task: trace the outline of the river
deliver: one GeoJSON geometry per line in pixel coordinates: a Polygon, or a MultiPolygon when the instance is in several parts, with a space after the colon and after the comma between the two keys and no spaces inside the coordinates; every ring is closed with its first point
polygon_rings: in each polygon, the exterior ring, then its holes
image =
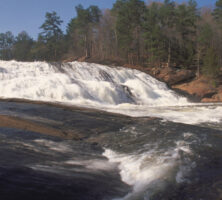
{"type": "Polygon", "coordinates": [[[197,200],[222,199],[222,127],[221,123],[222,115],[222,104],[206,104],[194,103],[168,89],[166,85],[143,73],[136,70],[121,68],[112,68],[100,65],[84,63],[53,64],[37,62],[33,63],[25,63],[0,61],[0,95],[1,99],[0,104],[0,195],[1,199],[89,199],[102,200],[115,199],[136,200],[140,199],[155,200],[186,200],[191,199],[197,200]]]}

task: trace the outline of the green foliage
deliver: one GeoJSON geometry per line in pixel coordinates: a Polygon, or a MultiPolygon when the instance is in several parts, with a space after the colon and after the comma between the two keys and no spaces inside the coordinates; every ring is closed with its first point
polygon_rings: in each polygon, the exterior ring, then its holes
{"type": "Polygon", "coordinates": [[[59,60],[61,56],[62,52],[62,49],[60,48],[62,43],[63,35],[62,31],[60,27],[63,21],[61,20],[59,16],[57,16],[57,13],[53,11],[52,13],[47,12],[45,16],[45,22],[41,25],[40,29],[44,30],[40,33],[38,42],[40,43],[38,46],[42,46],[40,44],[42,43],[43,44],[45,43],[47,49],[46,53],[47,51],[46,59],[49,60],[59,60]]]}
{"type": "Polygon", "coordinates": [[[216,53],[215,49],[211,48],[209,48],[208,50],[207,48],[206,54],[203,61],[203,66],[202,70],[204,74],[210,77],[216,77],[218,75],[219,67],[219,58],[217,54],[216,53]]]}
{"type": "Polygon", "coordinates": [[[159,63],[164,61],[163,60],[166,54],[165,50],[164,41],[164,36],[162,30],[162,25],[160,22],[161,17],[160,12],[160,6],[156,3],[152,3],[146,11],[145,16],[143,23],[143,27],[144,33],[143,35],[145,44],[146,45],[146,49],[149,55],[148,60],[149,65],[151,66],[155,63],[159,63]]]}
{"type": "Polygon", "coordinates": [[[86,9],[84,9],[82,5],[78,5],[76,8],[77,16],[76,18],[71,19],[70,23],[68,24],[67,33],[72,45],[75,43],[77,46],[81,46],[87,57],[89,57],[91,53],[91,49],[90,46],[92,38],[93,33],[95,30],[100,20],[102,14],[101,13],[100,9],[96,6],[91,6],[86,9]]]}
{"type": "Polygon", "coordinates": [[[214,11],[206,10],[198,11],[196,0],[189,0],[185,3],[178,3],[172,0],[165,0],[160,2],[154,1],[147,5],[141,0],[116,0],[111,10],[106,10],[102,13],[100,9],[96,6],[90,6],[86,9],[81,5],[76,6],[76,17],[72,18],[67,26],[66,34],[64,35],[61,29],[62,19],[54,12],[47,12],[45,16],[45,20],[40,28],[42,32],[39,35],[37,40],[34,40],[24,31],[20,33],[15,38],[11,32],[0,33],[0,58],[5,60],[14,59],[23,61],[36,60],[58,61],[66,58],[89,57],[93,56],[99,59],[105,59],[130,63],[131,64],[139,64],[152,66],[187,67],[197,69],[197,71],[212,77],[216,76],[219,68],[222,64],[222,57],[221,53],[222,49],[222,0],[217,0],[214,11]]]}
{"type": "Polygon", "coordinates": [[[207,50],[205,49],[209,47],[210,45],[211,47],[211,43],[213,36],[213,31],[211,26],[209,25],[211,24],[205,23],[203,25],[199,27],[199,34],[197,38],[197,42],[199,43],[202,48],[202,49],[207,50]]]}
{"type": "Polygon", "coordinates": [[[32,38],[24,31],[20,33],[19,33],[15,40],[15,43],[13,47],[13,55],[16,60],[21,61],[28,61],[32,59],[31,54],[31,49],[34,43],[32,38]]]}
{"type": "Polygon", "coordinates": [[[41,25],[40,29],[44,30],[43,31],[43,32],[39,34],[47,41],[47,40],[51,40],[52,38],[59,39],[63,35],[62,31],[60,27],[63,21],[62,21],[55,11],[54,11],[51,13],[47,12],[45,16],[45,22],[41,25]]]}
{"type": "Polygon", "coordinates": [[[0,36],[0,58],[4,60],[9,60],[13,58],[13,55],[12,50],[15,40],[13,34],[9,31],[5,33],[1,33],[0,36]]]}
{"type": "Polygon", "coordinates": [[[217,22],[221,24],[222,26],[222,0],[217,0],[215,6],[215,10],[214,8],[213,14],[217,22]]]}
{"type": "Polygon", "coordinates": [[[44,61],[45,60],[49,60],[50,62],[49,58],[50,52],[48,46],[45,42],[43,37],[40,35],[39,34],[38,39],[36,42],[35,41],[30,52],[31,55],[33,60],[40,60],[44,61]]]}
{"type": "Polygon", "coordinates": [[[191,65],[194,59],[195,55],[195,41],[194,41],[196,34],[196,24],[199,16],[198,15],[196,6],[197,6],[196,2],[194,0],[190,0],[187,5],[183,4],[178,6],[176,10],[176,28],[177,36],[179,51],[179,55],[177,55],[178,58],[177,63],[178,63],[183,66],[187,67],[191,65]]]}
{"type": "Polygon", "coordinates": [[[139,39],[141,32],[141,28],[145,11],[145,5],[143,1],[139,0],[117,0],[112,10],[114,16],[115,14],[116,18],[116,27],[118,43],[120,50],[126,55],[131,52],[137,52],[137,54],[139,54],[140,46],[139,39]]]}

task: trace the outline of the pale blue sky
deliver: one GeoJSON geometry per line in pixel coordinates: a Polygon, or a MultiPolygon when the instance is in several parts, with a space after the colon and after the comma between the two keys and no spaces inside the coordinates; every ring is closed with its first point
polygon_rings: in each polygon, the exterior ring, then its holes
{"type": "MultiPolygon", "coordinates": [[[[64,21],[63,26],[64,31],[67,24],[75,15],[75,6],[81,3],[84,7],[88,7],[90,5],[98,5],[102,9],[111,8],[115,0],[0,0],[0,33],[5,32],[9,30],[13,32],[15,35],[24,30],[26,30],[32,37],[36,38],[39,32],[40,32],[39,28],[44,21],[44,17],[46,12],[56,11],[63,21],[64,21]]],[[[215,4],[216,0],[197,0],[199,6],[212,6],[215,4]]],[[[184,0],[177,0],[180,2],[184,2],[184,0]]]]}

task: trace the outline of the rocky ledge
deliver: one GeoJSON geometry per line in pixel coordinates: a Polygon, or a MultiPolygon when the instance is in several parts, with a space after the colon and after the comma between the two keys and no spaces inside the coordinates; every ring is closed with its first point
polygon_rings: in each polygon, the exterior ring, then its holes
{"type": "Polygon", "coordinates": [[[200,98],[201,102],[222,102],[222,87],[221,85],[217,87],[213,85],[215,84],[209,78],[205,77],[201,76],[203,77],[197,78],[187,83],[175,85],[171,87],[178,89],[179,89],[197,97],[200,98]]]}
{"type": "Polygon", "coordinates": [[[181,69],[171,68],[166,67],[164,68],[152,68],[149,72],[151,75],[162,81],[167,83],[171,88],[194,97],[202,102],[222,102],[222,82],[221,84],[220,79],[219,77],[216,81],[211,78],[203,76],[197,77],[195,73],[195,71],[185,69],[181,69]]]}

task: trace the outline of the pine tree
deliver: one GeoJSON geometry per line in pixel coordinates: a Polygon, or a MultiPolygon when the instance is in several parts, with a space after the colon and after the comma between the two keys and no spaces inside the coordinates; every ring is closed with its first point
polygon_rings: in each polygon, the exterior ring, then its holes
{"type": "Polygon", "coordinates": [[[35,41],[30,52],[31,56],[32,59],[35,60],[48,61],[53,60],[49,58],[50,52],[51,54],[50,50],[47,45],[43,37],[39,34],[37,41],[35,41]]]}
{"type": "Polygon", "coordinates": [[[12,50],[15,40],[14,35],[9,31],[5,33],[1,33],[0,36],[0,58],[4,60],[9,60],[13,58],[13,54],[12,50]]]}
{"type": "Polygon", "coordinates": [[[219,71],[218,56],[216,53],[215,48],[214,50],[211,46],[211,48],[208,48],[206,52],[205,56],[203,60],[203,66],[202,70],[204,74],[210,77],[215,78],[218,74],[219,71]]]}
{"type": "Polygon", "coordinates": [[[68,26],[67,31],[67,33],[70,39],[75,40],[84,48],[85,56],[90,58],[91,54],[93,37],[94,32],[96,29],[101,17],[101,13],[100,9],[96,6],[91,6],[86,9],[85,10],[81,4],[76,7],[77,17],[72,19],[68,26]]]}
{"type": "Polygon", "coordinates": [[[192,0],[190,0],[187,5],[183,4],[178,6],[176,10],[176,27],[178,46],[178,55],[176,55],[176,63],[177,63],[185,67],[187,67],[191,66],[194,61],[195,53],[195,49],[196,45],[195,44],[196,30],[196,26],[198,18],[197,5],[196,1],[192,0]]]}
{"type": "Polygon", "coordinates": [[[47,12],[45,16],[45,22],[41,25],[40,29],[44,30],[40,33],[40,37],[41,37],[43,42],[46,44],[48,51],[48,53],[47,58],[50,60],[57,60],[60,58],[62,51],[61,47],[61,43],[63,38],[63,33],[60,27],[63,21],[61,20],[59,16],[57,16],[57,13],[53,11],[52,13],[47,12]]]}
{"type": "Polygon", "coordinates": [[[23,31],[22,32],[18,34],[18,35],[15,39],[15,43],[13,47],[13,53],[14,59],[21,61],[26,61],[31,60],[31,50],[33,43],[34,43],[32,38],[29,36],[27,32],[23,31]]]}
{"type": "Polygon", "coordinates": [[[221,25],[222,25],[222,0],[217,0],[215,4],[215,8],[213,12],[213,15],[218,23],[221,25]]]}
{"type": "Polygon", "coordinates": [[[147,8],[145,16],[145,19],[143,23],[143,29],[144,33],[143,35],[145,43],[145,45],[148,55],[148,65],[151,66],[156,65],[154,64],[160,65],[162,61],[163,63],[164,57],[164,37],[161,29],[160,16],[160,6],[156,3],[154,2],[147,8]]]}
{"type": "Polygon", "coordinates": [[[170,0],[164,0],[164,4],[162,6],[160,10],[161,20],[162,30],[164,34],[165,42],[165,50],[167,53],[167,58],[166,60],[168,67],[171,67],[172,60],[173,58],[173,54],[175,51],[173,50],[176,32],[175,27],[175,2],[170,0]]]}
{"type": "Polygon", "coordinates": [[[137,62],[139,61],[140,55],[140,41],[142,22],[145,11],[145,5],[143,1],[139,0],[117,0],[112,10],[113,13],[116,17],[116,30],[117,34],[118,44],[120,51],[124,53],[125,58],[127,58],[128,62],[133,62],[134,60],[131,55],[135,54],[137,58],[137,62]]]}

